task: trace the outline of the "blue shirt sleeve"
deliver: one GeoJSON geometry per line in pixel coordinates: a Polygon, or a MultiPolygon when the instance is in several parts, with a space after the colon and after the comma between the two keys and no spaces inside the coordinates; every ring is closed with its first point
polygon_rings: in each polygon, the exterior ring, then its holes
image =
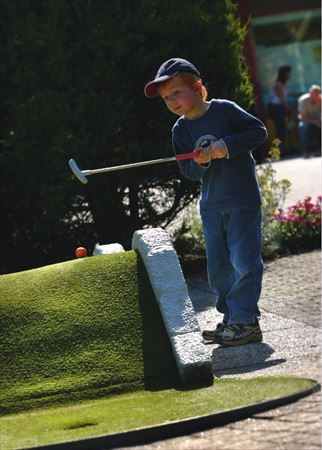
{"type": "MultiPolygon", "coordinates": [[[[183,176],[193,181],[200,181],[203,177],[207,170],[209,166],[204,166],[199,164],[193,159],[178,161],[181,173],[183,174],[183,176]]],[[[180,139],[180,137],[176,125],[172,131],[172,144],[175,155],[193,151],[196,149],[187,149],[187,144],[184,144],[184,140],[180,139]]]]}
{"type": "Polygon", "coordinates": [[[264,125],[261,121],[245,111],[234,102],[226,101],[222,103],[225,116],[230,125],[233,132],[227,136],[221,138],[225,143],[227,147],[229,155],[229,159],[241,153],[244,153],[252,151],[266,140],[268,136],[267,131],[264,125]]]}

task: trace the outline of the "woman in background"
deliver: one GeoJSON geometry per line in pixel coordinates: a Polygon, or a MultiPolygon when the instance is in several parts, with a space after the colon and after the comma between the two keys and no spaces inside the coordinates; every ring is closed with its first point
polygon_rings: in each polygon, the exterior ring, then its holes
{"type": "Polygon", "coordinates": [[[290,79],[292,75],[292,70],[290,66],[285,65],[278,68],[278,75],[272,88],[269,99],[268,108],[268,113],[274,123],[276,128],[277,136],[281,141],[281,148],[282,154],[284,149],[284,143],[286,131],[286,117],[290,118],[292,115],[292,111],[286,102],[286,98],[288,94],[288,88],[287,83],[290,79]]]}

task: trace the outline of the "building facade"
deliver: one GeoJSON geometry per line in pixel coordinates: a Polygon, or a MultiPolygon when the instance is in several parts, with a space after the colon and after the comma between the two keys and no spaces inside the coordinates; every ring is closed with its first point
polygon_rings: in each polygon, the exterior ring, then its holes
{"type": "MultiPolygon", "coordinates": [[[[292,69],[292,77],[288,83],[289,91],[295,95],[287,98],[289,106],[294,110],[296,118],[297,100],[298,95],[306,92],[311,85],[321,83],[321,5],[319,0],[236,0],[237,10],[242,24],[247,25],[248,31],[245,43],[245,54],[248,65],[256,99],[256,104],[262,118],[267,121],[269,126],[271,125],[267,116],[267,105],[270,91],[277,75],[278,68],[283,65],[289,65],[292,69]]],[[[288,147],[292,150],[296,144],[289,139],[288,147]]],[[[296,134],[296,122],[292,134],[296,134]]],[[[274,135],[274,129],[270,133],[274,135]]]]}

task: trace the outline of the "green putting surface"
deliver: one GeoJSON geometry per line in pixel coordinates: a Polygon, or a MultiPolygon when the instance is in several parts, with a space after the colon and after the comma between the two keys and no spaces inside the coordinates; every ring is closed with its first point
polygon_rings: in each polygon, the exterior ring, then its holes
{"type": "MultiPolygon", "coordinates": [[[[247,379],[220,379],[215,381],[214,385],[206,388],[181,390],[169,389],[158,391],[139,391],[110,397],[106,399],[87,400],[63,407],[54,407],[30,411],[4,416],[1,424],[2,444],[6,450],[44,445],[51,445],[55,443],[72,441],[126,431],[224,411],[292,394],[299,391],[311,388],[315,385],[314,381],[289,377],[260,377],[247,379]]],[[[79,448],[76,443],[73,448],[79,448]]]]}
{"type": "Polygon", "coordinates": [[[0,277],[1,313],[1,336],[2,351],[0,380],[2,389],[1,396],[1,411],[6,414],[26,409],[58,404],[138,390],[172,387],[178,380],[177,370],[169,340],[143,263],[134,251],[81,259],[0,277]]]}

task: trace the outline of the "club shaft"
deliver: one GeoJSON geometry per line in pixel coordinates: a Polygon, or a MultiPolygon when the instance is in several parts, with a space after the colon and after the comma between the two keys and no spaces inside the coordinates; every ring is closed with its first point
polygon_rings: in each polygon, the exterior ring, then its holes
{"type": "Polygon", "coordinates": [[[115,171],[138,167],[155,164],[164,163],[174,161],[176,160],[176,157],[167,157],[169,158],[165,158],[147,161],[117,166],[101,168],[97,169],[89,170],[83,170],[82,173],[86,176],[101,173],[115,171]]]}

